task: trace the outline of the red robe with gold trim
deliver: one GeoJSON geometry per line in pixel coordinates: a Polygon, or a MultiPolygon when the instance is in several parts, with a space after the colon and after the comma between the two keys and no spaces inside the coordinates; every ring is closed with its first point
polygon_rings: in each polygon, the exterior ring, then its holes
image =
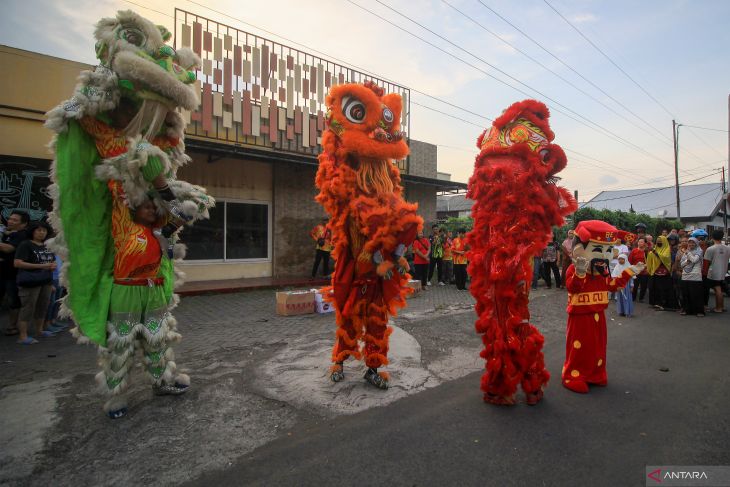
{"type": "Polygon", "coordinates": [[[633,276],[633,271],[626,269],[619,278],[605,277],[588,273],[582,279],[576,275],[574,265],[570,264],[566,276],[566,285],[568,293],[566,345],[566,358],[562,371],[562,381],[564,386],[576,392],[588,392],[588,384],[607,385],[606,358],[607,332],[605,314],[609,301],[609,293],[625,286],[633,276]]]}

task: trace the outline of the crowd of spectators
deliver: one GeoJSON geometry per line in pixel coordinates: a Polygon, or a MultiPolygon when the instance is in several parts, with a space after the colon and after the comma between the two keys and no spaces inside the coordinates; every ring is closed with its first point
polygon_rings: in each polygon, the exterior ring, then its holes
{"type": "MultiPolygon", "coordinates": [[[[622,316],[634,316],[634,302],[643,303],[648,298],[649,305],[658,310],[678,311],[682,314],[704,316],[705,312],[722,312],[724,308],[723,298],[730,248],[722,242],[723,230],[715,230],[710,240],[706,231],[664,230],[656,238],[646,233],[646,225],[639,223],[634,230],[635,239],[623,240],[614,248],[610,268],[613,275],[619,275],[626,268],[639,262],[647,264],[645,270],[631,281],[627,287],[612,294],[610,299],[617,303],[618,313],[622,316]],[[706,310],[711,292],[716,296],[714,306],[706,310]]],[[[435,223],[428,236],[420,232],[407,253],[412,269],[413,278],[421,281],[424,290],[433,285],[443,286],[454,285],[460,290],[468,289],[466,229],[460,229],[454,233],[435,223]]],[[[541,279],[547,288],[564,288],[567,270],[572,262],[571,255],[574,236],[573,230],[569,230],[563,242],[550,241],[540,255],[534,257],[532,288],[537,289],[541,279]]]]}
{"type": "Polygon", "coordinates": [[[7,303],[9,310],[3,332],[7,336],[18,336],[18,345],[32,345],[38,343],[38,339],[50,338],[68,326],[57,320],[59,305],[59,301],[65,292],[59,283],[59,273],[62,261],[46,247],[45,241],[53,235],[50,226],[44,221],[30,222],[28,213],[20,210],[13,210],[8,216],[5,224],[0,224],[0,304],[7,303]]]}

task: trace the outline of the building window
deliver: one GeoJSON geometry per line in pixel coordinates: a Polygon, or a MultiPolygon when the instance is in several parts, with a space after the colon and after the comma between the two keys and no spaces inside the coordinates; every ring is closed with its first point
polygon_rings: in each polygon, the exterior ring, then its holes
{"type": "Polygon", "coordinates": [[[188,248],[186,257],[187,261],[196,260],[258,260],[270,258],[270,204],[264,203],[225,201],[217,200],[216,207],[210,210],[210,219],[196,222],[193,227],[185,229],[181,238],[188,248]]]}

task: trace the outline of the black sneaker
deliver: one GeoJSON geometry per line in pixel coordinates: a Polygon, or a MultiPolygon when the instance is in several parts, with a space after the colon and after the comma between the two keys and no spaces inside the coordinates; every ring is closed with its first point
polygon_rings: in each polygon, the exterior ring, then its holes
{"type": "Polygon", "coordinates": [[[380,389],[387,390],[388,388],[388,381],[381,376],[375,369],[369,368],[364,375],[364,379],[371,384],[380,389]]]}

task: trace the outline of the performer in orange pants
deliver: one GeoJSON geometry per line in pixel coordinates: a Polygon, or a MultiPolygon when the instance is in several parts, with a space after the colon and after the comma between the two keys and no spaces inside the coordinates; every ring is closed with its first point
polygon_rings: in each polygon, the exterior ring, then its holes
{"type": "Polygon", "coordinates": [[[603,386],[607,385],[606,358],[607,334],[605,312],[609,302],[609,293],[625,286],[630,279],[643,270],[643,264],[634,265],[625,270],[619,278],[612,278],[608,270],[612,247],[620,243],[620,231],[609,224],[601,221],[593,220],[580,222],[576,228],[572,254],[573,264],[568,268],[566,276],[566,285],[568,292],[568,314],[566,348],[566,358],[562,371],[562,383],[566,388],[579,393],[588,393],[588,384],[603,386]]]}
{"type": "Polygon", "coordinates": [[[327,229],[331,231],[336,264],[331,287],[324,290],[326,295],[331,289],[337,324],[335,345],[332,354],[331,381],[338,382],[344,380],[344,363],[347,358],[364,359],[368,368],[364,377],[367,382],[381,389],[388,389],[389,375],[380,369],[388,364],[388,338],[392,331],[388,324],[389,317],[395,315],[398,308],[406,306],[405,297],[408,293],[409,265],[403,254],[422,228],[423,220],[417,213],[417,205],[404,200],[398,167],[392,162],[408,156],[408,147],[400,130],[401,98],[396,93],[385,94],[383,89],[372,82],[361,84],[343,84],[332,87],[327,98],[327,128],[322,137],[323,152],[320,156],[316,184],[320,191],[316,199],[330,216],[327,229]]]}

